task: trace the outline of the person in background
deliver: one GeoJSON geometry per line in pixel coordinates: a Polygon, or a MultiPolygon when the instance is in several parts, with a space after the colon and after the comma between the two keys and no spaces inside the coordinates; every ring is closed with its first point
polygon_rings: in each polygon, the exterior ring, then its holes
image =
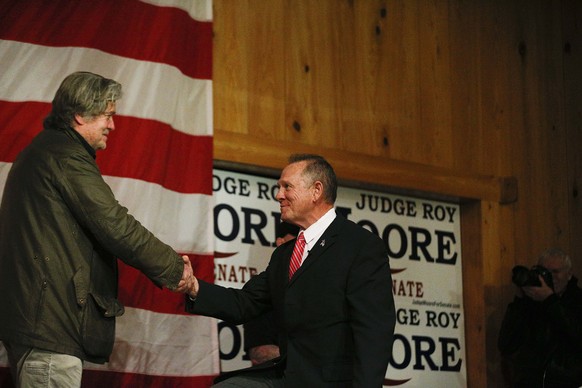
{"type": "MultiPolygon", "coordinates": [[[[278,344],[278,335],[273,321],[274,317],[271,311],[248,322],[243,325],[244,339],[244,348],[248,355],[252,365],[257,365],[273,359],[280,356],[280,352],[278,344]]],[[[286,242],[295,239],[299,231],[299,227],[285,222],[282,222],[277,225],[277,232],[276,245],[277,247],[286,242]]]]}
{"type": "Polygon", "coordinates": [[[177,291],[191,288],[192,269],[187,256],[180,257],[173,249],[159,240],[128,213],[127,209],[119,204],[103,178],[95,161],[96,151],[106,148],[109,135],[115,128],[116,101],[122,96],[122,86],[117,82],[89,72],[75,72],[63,80],[54,97],[51,111],[44,121],[44,128],[17,157],[8,174],[0,208],[0,338],[6,347],[12,374],[17,387],[80,387],[83,360],[99,363],[108,361],[114,342],[115,318],[123,314],[124,308],[117,299],[117,258],[140,270],[156,284],[177,291]]]}
{"type": "Polygon", "coordinates": [[[517,293],[514,299],[508,306],[501,327],[498,340],[498,347],[509,367],[511,386],[532,388],[541,387],[582,387],[582,290],[577,284],[577,280],[572,273],[572,264],[569,256],[559,249],[551,248],[540,254],[538,265],[548,270],[541,274],[535,273],[539,281],[539,286],[530,285],[517,287],[517,293]]]}
{"type": "Polygon", "coordinates": [[[337,179],[332,167],[322,156],[301,154],[291,156],[278,181],[279,188],[276,198],[280,202],[281,219],[301,228],[297,238],[276,248],[265,271],[253,277],[240,289],[226,288],[194,278],[186,300],[186,312],[210,316],[236,323],[243,323],[272,309],[278,333],[281,357],[248,369],[244,372],[218,383],[216,387],[358,387],[375,388],[382,387],[391,355],[395,323],[395,311],[389,262],[386,245],[379,237],[362,227],[336,214],[334,207],[337,194],[337,179]]]}

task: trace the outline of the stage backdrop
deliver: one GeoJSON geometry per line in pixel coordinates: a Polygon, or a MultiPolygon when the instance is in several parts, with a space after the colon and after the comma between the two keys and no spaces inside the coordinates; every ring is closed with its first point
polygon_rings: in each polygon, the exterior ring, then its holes
{"type": "MultiPolygon", "coordinates": [[[[350,219],[382,237],[388,248],[397,313],[393,358],[386,375],[385,386],[420,387],[466,387],[466,379],[460,223],[460,207],[455,204],[389,194],[360,189],[339,187],[336,209],[350,219]]],[[[217,284],[239,288],[253,275],[265,269],[275,245],[275,226],[280,218],[279,206],[275,198],[277,190],[276,179],[215,169],[213,179],[215,202],[214,214],[216,245],[215,271],[217,284]]],[[[242,327],[219,321],[219,334],[222,370],[231,370],[251,365],[242,347],[243,341],[242,327]]]]}
{"type": "MultiPolygon", "coordinates": [[[[213,277],[212,180],[212,0],[183,1],[179,0],[77,0],[0,0],[0,190],[16,156],[42,128],[42,120],[49,111],[53,96],[64,76],[79,70],[94,72],[123,83],[124,97],[117,104],[116,130],[111,134],[107,150],[98,152],[97,162],[120,202],[151,231],[179,252],[188,254],[194,262],[196,274],[212,282],[213,277]]],[[[126,306],[125,315],[118,319],[116,342],[111,362],[104,366],[86,364],[83,387],[170,387],[175,386],[206,387],[219,371],[218,340],[215,320],[184,314],[184,297],[166,290],[160,291],[135,270],[122,265],[120,280],[120,298],[126,306]]],[[[0,387],[9,386],[8,371],[4,366],[0,371],[0,387]]],[[[0,347],[0,365],[7,366],[4,349],[0,347]]]]}

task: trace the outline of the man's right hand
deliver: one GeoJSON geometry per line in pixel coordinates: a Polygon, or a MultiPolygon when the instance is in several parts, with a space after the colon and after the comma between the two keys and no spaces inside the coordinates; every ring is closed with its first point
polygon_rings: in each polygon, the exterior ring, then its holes
{"type": "Polygon", "coordinates": [[[544,280],[542,276],[538,276],[540,280],[541,286],[537,287],[533,286],[522,287],[523,293],[533,300],[539,302],[543,301],[547,298],[554,293],[553,289],[548,286],[544,280]]]}
{"type": "Polygon", "coordinates": [[[195,279],[193,272],[192,266],[188,256],[183,254],[182,258],[184,263],[184,268],[182,277],[177,287],[172,291],[179,292],[187,292],[193,287],[193,283],[195,279]]]}
{"type": "Polygon", "coordinates": [[[178,288],[174,291],[186,293],[193,299],[197,297],[199,286],[197,279],[194,275],[191,263],[187,255],[183,255],[182,258],[184,262],[184,271],[182,279],[180,282],[178,288]]]}

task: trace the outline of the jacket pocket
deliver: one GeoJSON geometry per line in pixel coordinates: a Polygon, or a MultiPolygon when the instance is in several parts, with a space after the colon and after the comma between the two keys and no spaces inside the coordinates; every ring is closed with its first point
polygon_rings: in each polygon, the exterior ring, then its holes
{"type": "Polygon", "coordinates": [[[121,316],[124,312],[124,308],[118,300],[114,298],[109,298],[97,295],[88,294],[82,326],[82,345],[86,354],[90,356],[102,358],[108,358],[112,351],[114,342],[115,328],[115,316],[121,316]]]}
{"type": "Polygon", "coordinates": [[[124,314],[124,306],[115,298],[109,298],[98,295],[90,294],[95,301],[99,309],[103,316],[108,318],[111,317],[115,317],[120,316],[124,314]]]}

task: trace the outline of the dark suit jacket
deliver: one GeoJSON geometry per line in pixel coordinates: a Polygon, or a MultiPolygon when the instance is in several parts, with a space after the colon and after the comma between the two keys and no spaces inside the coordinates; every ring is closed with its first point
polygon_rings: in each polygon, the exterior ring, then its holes
{"type": "Polygon", "coordinates": [[[252,278],[241,290],[222,287],[200,281],[199,293],[195,303],[187,299],[187,312],[215,317],[234,323],[243,323],[272,308],[279,332],[282,361],[276,365],[284,365],[286,385],[290,387],[381,387],[391,355],[395,318],[391,276],[385,244],[380,238],[350,221],[338,215],[316,244],[292,279],[288,281],[288,268],[295,240],[282,245],[275,250],[266,271],[252,278]]]}
{"type": "Polygon", "coordinates": [[[244,336],[244,347],[245,351],[255,347],[267,345],[273,345],[278,346],[278,332],[273,322],[274,320],[272,312],[273,311],[263,314],[256,318],[244,324],[243,328],[244,336]]]}

